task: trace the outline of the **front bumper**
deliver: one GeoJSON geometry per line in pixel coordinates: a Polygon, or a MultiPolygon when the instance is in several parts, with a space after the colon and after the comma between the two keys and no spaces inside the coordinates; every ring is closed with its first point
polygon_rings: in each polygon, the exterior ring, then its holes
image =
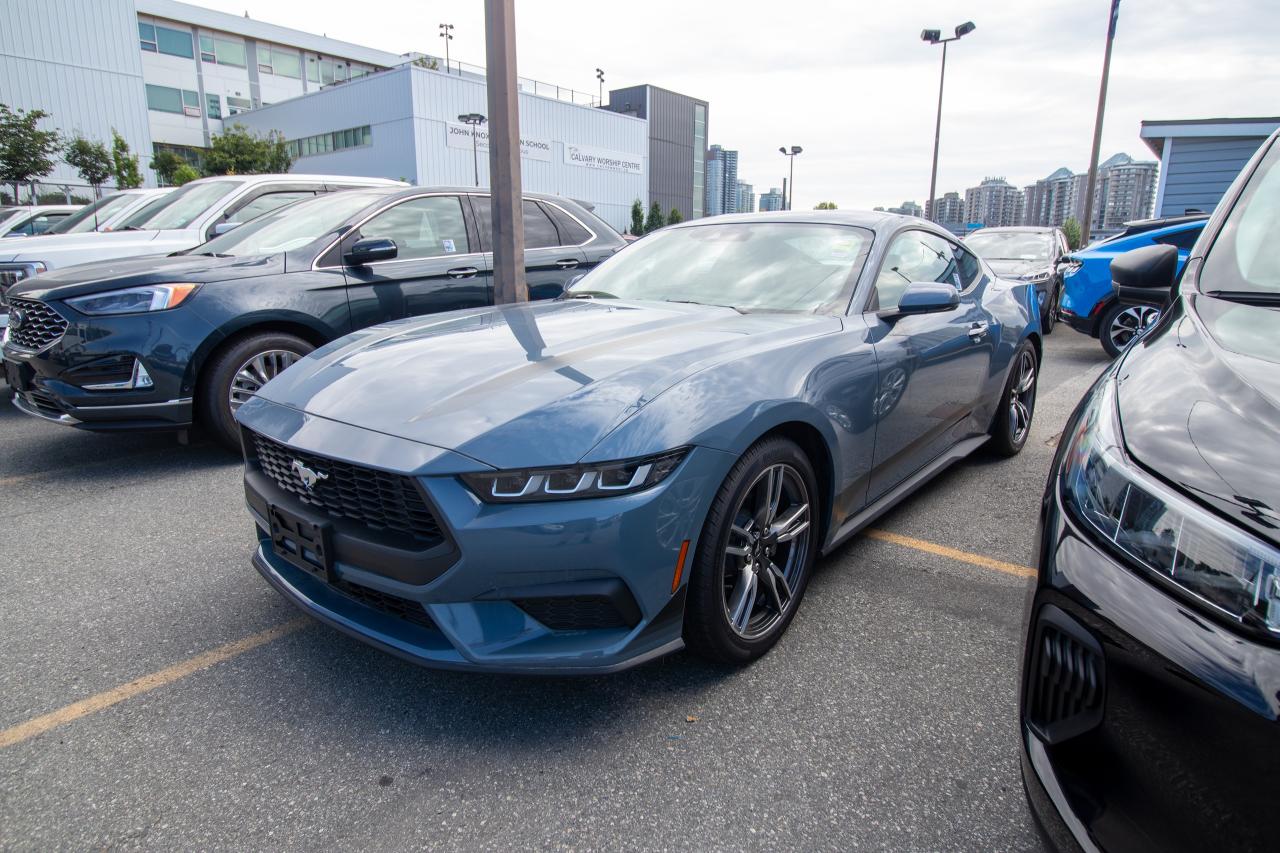
{"type": "Polygon", "coordinates": [[[618,671],[681,649],[685,587],[708,504],[733,461],[728,453],[695,447],[667,480],[643,492],[612,498],[489,506],[479,501],[455,475],[485,467],[456,454],[278,408],[258,400],[241,410],[241,421],[267,435],[264,425],[285,420],[308,422],[300,429],[271,430],[270,435],[309,459],[338,456],[359,466],[407,475],[419,486],[443,533],[443,543],[418,553],[387,547],[385,535],[329,514],[281,487],[251,449],[247,452],[246,499],[260,539],[252,563],[273,588],[310,615],[382,650],[429,667],[535,674],[594,674],[618,671]],[[308,571],[282,556],[273,539],[280,509],[328,528],[329,571],[308,571]],[[684,542],[688,553],[679,582],[673,583],[684,542]],[[597,618],[611,606],[617,620],[597,618]],[[402,460],[399,468],[385,464],[392,459],[402,460]]]}
{"type": "MultiPolygon", "coordinates": [[[[1259,642],[1214,621],[1107,555],[1064,513],[1054,487],[1046,497],[1041,518],[1039,580],[1030,606],[1020,708],[1023,775],[1029,801],[1044,831],[1059,849],[1116,850],[1275,849],[1274,780],[1280,753],[1280,647],[1259,642]],[[1064,672],[1086,673],[1099,682],[1095,709],[1069,706],[1086,715],[1045,722],[1047,678],[1037,662],[1035,637],[1043,648],[1043,620],[1056,610],[1081,640],[1054,679],[1062,681],[1064,672]]],[[[1069,698],[1090,694],[1083,689],[1051,694],[1069,698]]]]}

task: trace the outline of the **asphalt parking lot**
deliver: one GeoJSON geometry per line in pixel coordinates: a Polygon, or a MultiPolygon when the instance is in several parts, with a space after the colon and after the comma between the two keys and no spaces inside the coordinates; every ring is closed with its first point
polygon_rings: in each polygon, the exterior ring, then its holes
{"type": "Polygon", "coordinates": [[[96,436],[33,420],[0,404],[0,584],[0,847],[8,849],[101,848],[787,849],[1033,850],[1041,846],[1020,787],[1016,733],[1016,682],[1036,508],[1058,432],[1078,398],[1106,362],[1098,343],[1061,326],[1048,340],[1032,437],[1020,457],[1002,462],[981,456],[955,467],[861,536],[821,563],[791,630],[773,652],[746,670],[717,669],[683,653],[615,676],[585,679],[537,679],[436,672],[415,667],[304,619],[266,586],[249,564],[253,528],[243,505],[239,462],[211,444],[178,445],[171,436],[96,436]]]}

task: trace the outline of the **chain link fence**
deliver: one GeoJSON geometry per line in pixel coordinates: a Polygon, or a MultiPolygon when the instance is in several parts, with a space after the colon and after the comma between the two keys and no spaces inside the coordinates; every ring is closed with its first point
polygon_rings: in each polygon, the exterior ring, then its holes
{"type": "MultiPolygon", "coordinates": [[[[116,191],[117,187],[112,183],[106,183],[100,186],[96,194],[94,188],[88,184],[71,182],[38,180],[19,185],[16,203],[21,205],[44,204],[88,204],[100,196],[116,191]]],[[[0,184],[0,205],[9,205],[16,204],[13,196],[14,188],[12,183],[0,184]]]]}

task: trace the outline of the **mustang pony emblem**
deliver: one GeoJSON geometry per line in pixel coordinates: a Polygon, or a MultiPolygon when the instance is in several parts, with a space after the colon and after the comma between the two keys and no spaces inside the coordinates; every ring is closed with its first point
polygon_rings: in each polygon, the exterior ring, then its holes
{"type": "Polygon", "coordinates": [[[316,484],[321,480],[325,480],[329,478],[328,474],[312,469],[299,460],[295,458],[292,462],[292,469],[297,475],[308,492],[311,492],[316,484]]]}

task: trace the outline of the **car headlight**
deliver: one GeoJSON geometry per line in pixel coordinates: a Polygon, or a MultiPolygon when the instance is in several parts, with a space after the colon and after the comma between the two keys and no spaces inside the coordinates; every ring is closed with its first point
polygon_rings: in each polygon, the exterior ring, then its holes
{"type": "Polygon", "coordinates": [[[69,299],[65,301],[79,312],[90,315],[129,314],[165,310],[174,308],[181,304],[197,290],[200,285],[192,283],[170,283],[123,289],[69,299]]]}
{"type": "Polygon", "coordinates": [[[1019,276],[1020,280],[1028,282],[1041,282],[1049,280],[1053,274],[1049,271],[1040,271],[1019,276]]]}
{"type": "Polygon", "coordinates": [[[1137,468],[1123,449],[1114,379],[1108,379],[1098,390],[1070,438],[1061,477],[1061,492],[1069,510],[1111,546],[1146,570],[1180,587],[1207,605],[1249,627],[1280,635],[1280,552],[1203,509],[1137,468]]]}
{"type": "Polygon", "coordinates": [[[580,499],[615,496],[637,492],[658,484],[675,470],[688,451],[687,447],[664,453],[635,459],[561,467],[462,474],[462,479],[479,498],[488,503],[504,503],[580,499]]]}

